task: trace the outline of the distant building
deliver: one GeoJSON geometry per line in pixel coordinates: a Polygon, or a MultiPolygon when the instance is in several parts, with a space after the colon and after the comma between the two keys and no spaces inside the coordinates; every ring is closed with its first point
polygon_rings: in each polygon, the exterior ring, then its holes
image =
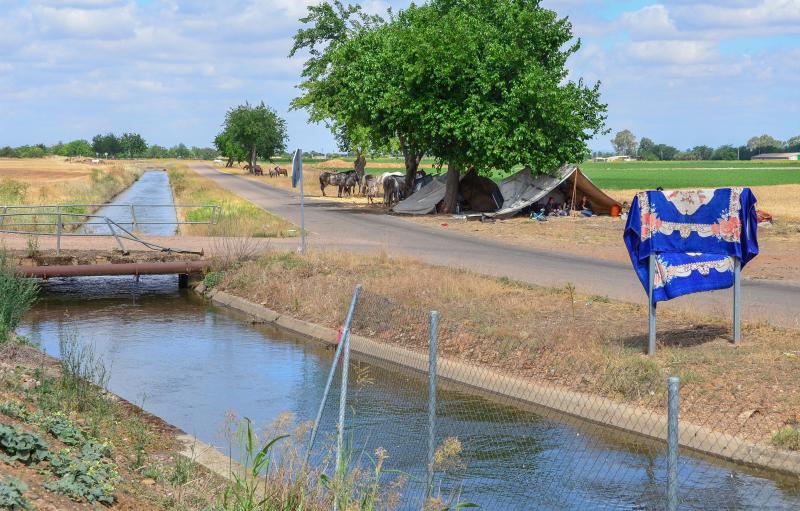
{"type": "Polygon", "coordinates": [[[766,153],[758,155],[752,156],[751,160],[800,160],[800,152],[794,152],[792,153],[766,153]]]}
{"type": "Polygon", "coordinates": [[[626,155],[614,155],[616,156],[602,157],[595,157],[592,161],[599,162],[623,162],[636,161],[636,158],[631,157],[626,155]]]}

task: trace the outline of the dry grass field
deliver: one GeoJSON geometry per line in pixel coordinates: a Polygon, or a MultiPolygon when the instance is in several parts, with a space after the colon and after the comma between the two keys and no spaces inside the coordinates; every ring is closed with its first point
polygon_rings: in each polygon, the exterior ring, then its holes
{"type": "Polygon", "coordinates": [[[127,187],[141,174],[141,170],[129,164],[117,161],[95,164],[69,161],[65,158],[57,157],[34,159],[0,159],[0,204],[61,204],[73,202],[104,202],[111,198],[108,194],[115,194],[127,187]]]}
{"type": "Polygon", "coordinates": [[[682,416],[692,422],[763,442],[772,442],[774,433],[795,422],[800,411],[800,363],[800,331],[779,329],[763,324],[743,324],[743,343],[736,349],[729,341],[729,323],[719,318],[664,311],[659,315],[659,347],[657,357],[645,357],[647,316],[642,307],[601,296],[580,296],[571,288],[545,288],[383,255],[376,256],[313,252],[305,257],[292,253],[272,253],[225,273],[218,287],[280,312],[334,328],[340,324],[356,282],[365,284],[354,325],[355,331],[380,341],[420,351],[427,350],[426,311],[436,308],[442,317],[440,344],[444,356],[528,378],[550,386],[597,394],[633,404],[663,410],[666,376],[675,375],[682,377],[682,416]],[[742,413],[757,410],[743,419],[742,413]]]}

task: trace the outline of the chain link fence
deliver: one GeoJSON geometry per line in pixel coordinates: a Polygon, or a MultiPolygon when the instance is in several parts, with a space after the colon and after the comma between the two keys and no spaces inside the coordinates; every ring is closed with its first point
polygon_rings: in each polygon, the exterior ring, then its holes
{"type": "Polygon", "coordinates": [[[349,474],[381,469],[381,482],[386,488],[381,505],[402,510],[451,509],[468,503],[491,510],[520,509],[800,509],[800,459],[791,445],[781,449],[760,433],[771,412],[757,409],[722,422],[709,419],[714,402],[692,390],[680,390],[679,378],[663,378],[662,383],[637,385],[628,394],[612,397],[568,389],[555,375],[542,374],[532,378],[510,358],[503,363],[482,357],[483,350],[473,350],[476,343],[491,341],[476,323],[437,316],[423,300],[411,306],[359,288],[354,296],[329,380],[327,399],[323,399],[317,419],[317,440],[308,454],[316,463],[325,462],[330,475],[343,465],[349,474]],[[337,445],[336,453],[321,446],[337,445]],[[342,363],[348,368],[343,380],[342,363]]]}

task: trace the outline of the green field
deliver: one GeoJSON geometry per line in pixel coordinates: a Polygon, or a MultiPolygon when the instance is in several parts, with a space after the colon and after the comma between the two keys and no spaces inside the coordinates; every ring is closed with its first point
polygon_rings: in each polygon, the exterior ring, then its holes
{"type": "MultiPolygon", "coordinates": [[[[667,189],[705,187],[709,188],[731,186],[764,186],[790,184],[800,184],[800,161],[773,161],[767,162],[745,161],[660,161],[656,162],[582,163],[580,167],[598,187],[612,190],[653,189],[660,187],[667,189]]],[[[368,159],[366,173],[379,174],[389,171],[402,171],[404,161],[399,158],[368,159]],[[369,163],[397,163],[398,169],[370,167],[369,163]]],[[[494,170],[489,176],[497,182],[510,174],[494,170]]],[[[420,169],[430,172],[433,159],[427,158],[421,162],[420,169]]],[[[335,171],[351,171],[353,167],[337,167],[326,170],[335,171]]]]}
{"type": "Polygon", "coordinates": [[[584,163],[579,166],[595,184],[604,189],[653,189],[660,186],[666,189],[702,187],[749,186],[762,186],[792,184],[800,184],[800,162],[700,161],[681,161],[677,162],[658,162],[584,163]]]}

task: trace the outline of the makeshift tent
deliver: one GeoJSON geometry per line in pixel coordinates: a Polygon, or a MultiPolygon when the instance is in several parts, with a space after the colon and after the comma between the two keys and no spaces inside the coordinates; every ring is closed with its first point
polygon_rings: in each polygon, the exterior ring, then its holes
{"type": "MultiPolygon", "coordinates": [[[[564,165],[551,175],[546,174],[535,176],[526,168],[499,183],[498,187],[502,200],[502,205],[496,211],[477,213],[486,216],[508,217],[515,214],[524,208],[539,203],[544,204],[552,196],[559,204],[573,199],[576,206],[584,196],[588,197],[595,214],[610,214],[612,207],[622,207],[619,203],[607,195],[595,185],[574,165],[564,165]]],[[[444,198],[446,185],[445,174],[434,177],[432,182],[396,205],[393,210],[397,213],[408,214],[427,214],[435,212],[436,205],[444,198]]]]}

